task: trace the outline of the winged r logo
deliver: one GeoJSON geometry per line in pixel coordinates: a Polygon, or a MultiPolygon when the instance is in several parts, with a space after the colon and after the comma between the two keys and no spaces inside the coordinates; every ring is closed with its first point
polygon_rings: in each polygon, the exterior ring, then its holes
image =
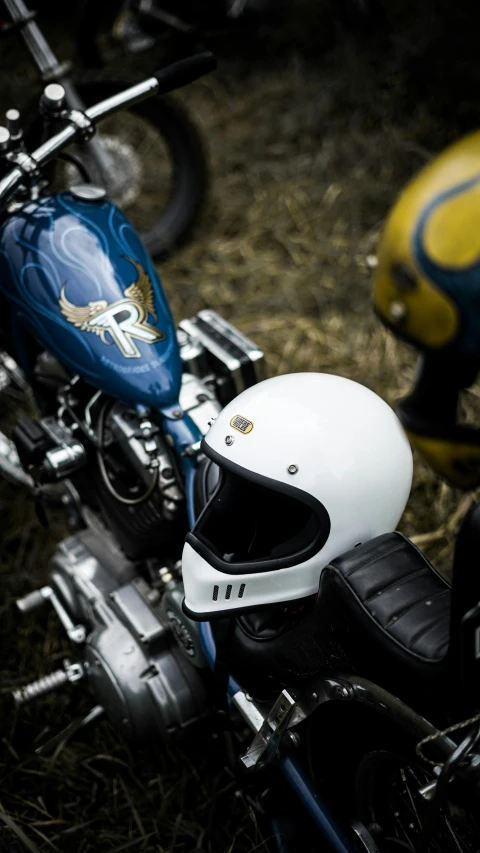
{"type": "Polygon", "coordinates": [[[62,315],[77,328],[94,333],[99,336],[104,344],[115,344],[125,358],[139,358],[141,354],[136,344],[135,339],[151,344],[164,340],[166,336],[164,332],[147,322],[148,315],[152,315],[153,319],[157,320],[154,303],[154,293],[151,279],[140,263],[129,257],[124,256],[137,270],[137,279],[124,290],[124,298],[109,304],[103,299],[91,302],[83,306],[77,306],[68,300],[65,293],[66,283],[62,286],[59,303],[62,315]],[[107,339],[107,333],[111,339],[107,339]]]}

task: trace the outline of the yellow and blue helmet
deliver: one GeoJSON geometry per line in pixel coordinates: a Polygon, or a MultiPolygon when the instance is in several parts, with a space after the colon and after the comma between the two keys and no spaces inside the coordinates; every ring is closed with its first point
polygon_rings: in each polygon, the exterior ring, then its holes
{"type": "Polygon", "coordinates": [[[460,390],[473,382],[480,368],[480,132],[475,132],[448,148],[419,173],[401,194],[389,216],[381,238],[374,281],[374,306],[380,318],[395,334],[416,346],[422,353],[414,390],[398,407],[398,413],[412,442],[436,471],[453,485],[469,488],[480,485],[480,429],[457,424],[457,404],[460,390]]]}

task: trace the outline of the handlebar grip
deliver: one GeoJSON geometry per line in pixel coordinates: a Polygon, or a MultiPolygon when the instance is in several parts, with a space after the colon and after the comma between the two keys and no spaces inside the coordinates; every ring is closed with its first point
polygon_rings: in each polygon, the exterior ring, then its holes
{"type": "Polygon", "coordinates": [[[187,58],[180,60],[157,72],[152,75],[156,78],[159,87],[158,94],[162,95],[187,85],[214,70],[217,66],[217,60],[213,53],[209,51],[205,51],[187,58]]]}

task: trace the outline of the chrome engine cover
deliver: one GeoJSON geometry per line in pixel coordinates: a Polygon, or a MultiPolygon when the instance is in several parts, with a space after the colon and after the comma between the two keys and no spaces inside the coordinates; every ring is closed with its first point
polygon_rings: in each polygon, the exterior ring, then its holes
{"type": "Polygon", "coordinates": [[[105,530],[102,534],[88,529],[60,543],[51,563],[51,586],[71,617],[87,625],[88,632],[84,647],[84,664],[90,690],[115,727],[136,743],[151,742],[152,738],[168,739],[180,734],[199,721],[207,713],[207,700],[201,669],[200,650],[195,661],[187,661],[170,628],[169,621],[158,589],[150,585],[137,573],[135,565],[126,559],[105,530]]]}

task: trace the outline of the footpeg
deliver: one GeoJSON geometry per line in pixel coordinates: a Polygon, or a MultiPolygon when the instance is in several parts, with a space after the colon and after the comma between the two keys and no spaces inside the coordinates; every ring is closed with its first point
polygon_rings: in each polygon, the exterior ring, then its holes
{"type": "Polygon", "coordinates": [[[60,669],[33,681],[26,685],[13,691],[12,695],[17,707],[22,707],[40,698],[55,692],[68,684],[72,684],[77,682],[83,678],[85,673],[81,663],[71,663],[67,660],[64,660],[64,669],[60,669]]]}

